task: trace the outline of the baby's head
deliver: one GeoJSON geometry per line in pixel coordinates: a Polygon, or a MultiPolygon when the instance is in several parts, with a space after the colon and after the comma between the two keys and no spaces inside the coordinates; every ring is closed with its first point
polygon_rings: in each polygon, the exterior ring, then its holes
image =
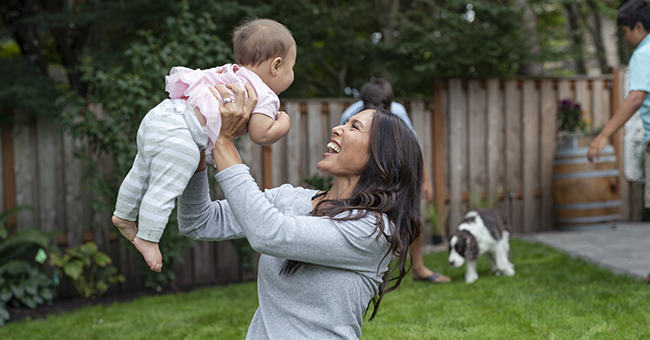
{"type": "Polygon", "coordinates": [[[236,63],[249,69],[258,74],[263,81],[277,94],[286,90],[293,81],[293,67],[295,63],[297,48],[291,32],[283,25],[273,20],[267,19],[254,19],[244,23],[234,30],[233,43],[236,63]]]}

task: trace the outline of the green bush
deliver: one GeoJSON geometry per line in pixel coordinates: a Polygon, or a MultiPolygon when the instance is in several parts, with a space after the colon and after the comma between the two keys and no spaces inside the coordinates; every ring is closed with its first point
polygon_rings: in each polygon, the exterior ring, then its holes
{"type": "Polygon", "coordinates": [[[109,264],[113,263],[110,257],[104,253],[99,251],[95,242],[88,242],[74,248],[66,250],[65,254],[51,253],[50,264],[58,268],[62,269],[66,276],[72,280],[73,285],[79,294],[84,299],[93,299],[101,295],[108,289],[110,284],[114,284],[125,281],[125,277],[121,274],[117,274],[117,269],[109,264]]]}
{"type": "Polygon", "coordinates": [[[37,268],[26,261],[19,260],[15,260],[7,263],[0,267],[0,326],[4,325],[5,321],[9,319],[9,315],[5,305],[10,304],[16,307],[25,306],[34,309],[39,305],[52,300],[54,296],[54,292],[52,288],[52,280],[37,268]]]}
{"type": "Polygon", "coordinates": [[[33,229],[25,229],[10,233],[5,224],[8,219],[19,211],[31,209],[27,206],[19,206],[0,213],[0,327],[11,317],[5,306],[10,305],[17,307],[26,306],[33,309],[47,301],[51,301],[54,295],[52,288],[52,281],[34,264],[30,262],[36,255],[39,249],[51,249],[50,243],[55,234],[46,233],[33,229]]]}

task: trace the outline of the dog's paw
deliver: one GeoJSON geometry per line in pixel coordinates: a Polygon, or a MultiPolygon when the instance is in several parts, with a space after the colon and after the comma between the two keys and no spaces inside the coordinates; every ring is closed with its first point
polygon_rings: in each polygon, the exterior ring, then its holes
{"type": "Polygon", "coordinates": [[[465,282],[468,284],[470,284],[474,282],[479,279],[478,275],[474,274],[475,275],[466,275],[465,278],[465,282]]]}

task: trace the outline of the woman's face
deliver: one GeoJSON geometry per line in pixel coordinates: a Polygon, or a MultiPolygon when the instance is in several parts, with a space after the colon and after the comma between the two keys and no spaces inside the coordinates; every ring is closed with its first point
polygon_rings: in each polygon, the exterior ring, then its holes
{"type": "Polygon", "coordinates": [[[348,122],[344,125],[337,126],[332,129],[333,137],[327,145],[329,151],[324,154],[324,158],[317,164],[317,169],[328,173],[338,178],[344,177],[348,177],[352,180],[357,180],[370,157],[370,130],[375,110],[364,110],[350,118],[348,122]]]}

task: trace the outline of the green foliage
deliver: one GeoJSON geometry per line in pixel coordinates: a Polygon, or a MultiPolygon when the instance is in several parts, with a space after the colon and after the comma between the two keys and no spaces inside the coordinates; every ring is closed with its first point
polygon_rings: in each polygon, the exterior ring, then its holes
{"type": "Polygon", "coordinates": [[[52,300],[54,296],[54,292],[52,288],[52,280],[29,262],[21,260],[13,260],[0,266],[0,326],[4,325],[5,321],[9,319],[9,315],[5,305],[10,304],[16,307],[26,306],[33,309],[39,305],[52,300]]]}
{"type": "Polygon", "coordinates": [[[492,208],[500,198],[503,193],[503,188],[498,188],[497,193],[492,194],[488,193],[484,196],[476,192],[470,193],[470,200],[474,209],[492,208]]]}
{"type": "Polygon", "coordinates": [[[331,176],[325,176],[318,174],[316,174],[305,179],[305,183],[306,182],[308,186],[314,189],[322,191],[329,191],[333,183],[333,177],[331,176]]]}
{"type": "Polygon", "coordinates": [[[109,285],[125,281],[125,277],[121,274],[117,274],[117,269],[111,265],[112,261],[110,257],[104,253],[98,250],[97,245],[93,242],[88,242],[71,249],[67,249],[64,255],[54,253],[50,254],[50,264],[58,268],[62,269],[66,276],[72,280],[73,285],[79,294],[84,299],[93,299],[103,294],[109,287],[109,285]]]}
{"type": "Polygon", "coordinates": [[[62,92],[61,87],[56,85],[52,79],[42,76],[38,70],[24,59],[19,56],[12,56],[6,58],[0,57],[0,109],[7,107],[13,108],[14,114],[10,116],[2,112],[0,115],[0,125],[11,123],[14,118],[18,113],[33,116],[41,115],[53,118],[60,114],[62,107],[57,99],[62,92]]]}
{"type": "Polygon", "coordinates": [[[50,249],[50,243],[55,234],[52,233],[46,233],[33,229],[22,229],[12,233],[9,232],[5,224],[8,219],[19,211],[26,210],[34,210],[30,207],[22,205],[5,211],[0,214],[0,267],[11,261],[16,260],[21,260],[34,258],[39,248],[50,249]]]}
{"type": "Polygon", "coordinates": [[[433,235],[440,235],[440,223],[442,223],[442,226],[446,226],[446,221],[448,216],[449,210],[449,206],[445,206],[444,212],[440,213],[433,202],[426,204],[423,210],[423,214],[425,222],[432,224],[432,231],[433,235]]]}
{"type": "Polygon", "coordinates": [[[16,307],[25,306],[33,309],[38,305],[52,300],[54,293],[51,288],[52,282],[34,263],[27,261],[34,258],[40,249],[49,249],[54,233],[46,233],[33,229],[24,229],[11,233],[7,230],[6,221],[17,212],[24,210],[34,210],[29,206],[19,206],[0,213],[0,325],[1,327],[10,316],[6,308],[7,303],[16,307]]]}

